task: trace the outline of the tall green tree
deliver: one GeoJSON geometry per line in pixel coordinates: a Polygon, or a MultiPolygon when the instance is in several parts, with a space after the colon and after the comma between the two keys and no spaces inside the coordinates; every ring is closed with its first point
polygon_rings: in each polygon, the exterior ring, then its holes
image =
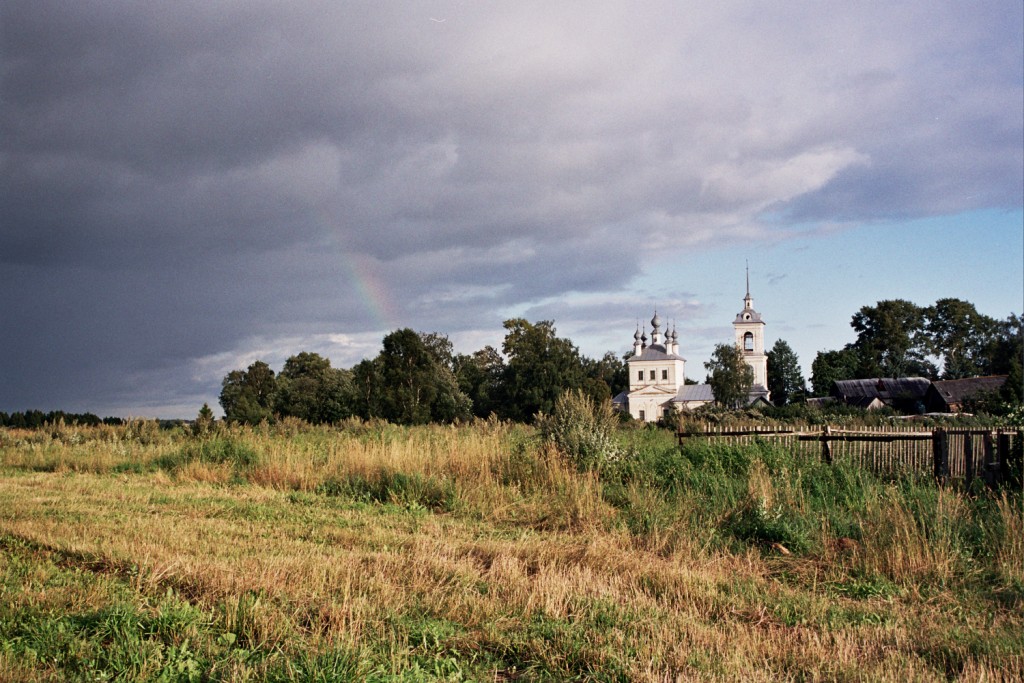
{"type": "Polygon", "coordinates": [[[446,335],[435,332],[425,333],[420,331],[419,335],[425,347],[434,357],[437,362],[442,366],[450,370],[454,371],[454,361],[455,357],[453,344],[446,335]]]}
{"type": "Polygon", "coordinates": [[[837,381],[858,378],[857,370],[860,364],[857,350],[849,343],[843,349],[818,352],[812,364],[812,375],[811,382],[813,395],[820,397],[828,396],[831,391],[832,384],[837,381]]]}
{"type": "Polygon", "coordinates": [[[925,329],[928,347],[931,354],[941,359],[943,367],[942,374],[943,379],[956,379],[987,374],[990,365],[986,353],[999,326],[996,320],[978,312],[972,303],[953,298],[943,298],[924,311],[925,329]]]}
{"type": "Polygon", "coordinates": [[[1012,314],[1004,321],[997,321],[995,332],[987,347],[986,354],[986,374],[1006,374],[1008,378],[1001,392],[1002,400],[1012,403],[1021,403],[1024,399],[1024,322],[1018,315],[1012,314]]]}
{"type": "Polygon", "coordinates": [[[312,352],[302,352],[287,359],[281,372],[278,376],[275,408],[280,415],[297,417],[312,423],[334,423],[354,414],[354,400],[351,373],[346,370],[331,367],[330,360],[312,352]]]}
{"type": "Polygon", "coordinates": [[[582,358],[584,377],[584,390],[595,403],[607,400],[628,388],[628,369],[624,361],[612,351],[608,351],[599,359],[582,358]]]}
{"type": "Polygon", "coordinates": [[[229,372],[222,382],[222,390],[220,396],[220,402],[227,420],[249,424],[257,424],[265,420],[273,420],[273,405],[276,389],[276,379],[274,371],[265,362],[257,360],[244,371],[236,370],[229,372]]]}
{"type": "Polygon", "coordinates": [[[384,409],[382,405],[383,393],[380,389],[381,377],[381,366],[378,358],[362,360],[351,369],[353,406],[353,414],[364,419],[383,418],[384,409]]]}
{"type": "Polygon", "coordinates": [[[501,385],[505,364],[500,352],[488,345],[470,355],[458,354],[454,359],[455,373],[460,390],[470,399],[473,414],[478,417],[486,417],[499,411],[501,385]]]}
{"type": "Polygon", "coordinates": [[[449,422],[470,417],[470,401],[462,392],[452,371],[439,359],[435,349],[429,348],[422,335],[406,328],[388,334],[383,341],[383,349],[373,363],[359,368],[356,385],[360,392],[366,391],[366,404],[369,417],[379,417],[400,424],[422,424],[430,422],[449,422]]]}
{"type": "Polygon", "coordinates": [[[708,380],[714,394],[716,403],[729,408],[736,408],[746,404],[754,379],[753,369],[746,362],[740,349],[731,344],[717,344],[710,360],[704,364],[709,373],[708,380]]]}
{"type": "Polygon", "coordinates": [[[559,395],[568,390],[582,388],[584,375],[580,354],[570,340],[557,337],[553,321],[542,321],[532,324],[525,319],[517,318],[504,321],[506,333],[502,349],[507,359],[502,385],[501,416],[518,421],[530,421],[538,413],[550,414],[559,395]]]}
{"type": "Polygon", "coordinates": [[[859,362],[857,372],[859,378],[922,376],[936,379],[938,375],[934,364],[927,360],[927,338],[924,330],[925,310],[909,301],[897,299],[880,301],[874,306],[864,306],[852,318],[851,325],[858,336],[854,344],[857,351],[859,362]]]}
{"type": "Polygon", "coordinates": [[[783,406],[800,399],[806,394],[805,380],[802,374],[797,355],[785,340],[779,339],[767,353],[767,376],[768,388],[776,405],[783,406]]]}

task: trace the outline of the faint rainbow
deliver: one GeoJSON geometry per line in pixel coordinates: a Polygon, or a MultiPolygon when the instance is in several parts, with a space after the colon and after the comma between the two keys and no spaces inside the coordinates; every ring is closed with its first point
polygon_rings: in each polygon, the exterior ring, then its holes
{"type": "Polygon", "coordinates": [[[376,273],[370,260],[352,255],[344,243],[339,231],[322,208],[318,213],[318,221],[333,253],[336,257],[342,274],[350,286],[353,293],[371,318],[374,325],[380,330],[389,331],[396,328],[400,317],[390,291],[382,278],[376,273]]]}

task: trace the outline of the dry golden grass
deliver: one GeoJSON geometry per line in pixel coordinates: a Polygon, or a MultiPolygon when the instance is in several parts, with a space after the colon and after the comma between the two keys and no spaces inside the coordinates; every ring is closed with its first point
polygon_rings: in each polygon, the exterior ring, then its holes
{"type": "MultiPolygon", "coordinates": [[[[215,634],[231,632],[246,651],[273,653],[260,663],[218,658],[209,674],[223,680],[253,680],[269,671],[267,662],[340,647],[360,654],[362,675],[411,671],[427,662],[465,661],[471,679],[501,680],[515,671],[536,677],[653,681],[698,680],[940,680],[951,674],[975,681],[1024,677],[1022,661],[999,648],[978,652],[979,642],[1024,628],[1019,598],[964,615],[966,597],[921,588],[956,581],[959,563],[949,530],[968,510],[953,491],[938,492],[939,526],[923,530],[905,501],[894,494],[868,502],[863,543],[852,550],[827,546],[821,553],[783,557],[752,547],[737,551],[688,526],[685,500],[678,518],[670,510],[649,534],[630,533],[604,495],[598,476],[569,468],[560,457],[506,425],[336,433],[323,430],[285,434],[240,430],[222,434],[247,445],[258,457],[246,463],[178,459],[173,467],[152,470],[152,464],[181,452],[191,441],[167,437],[150,444],[94,439],[75,444],[9,442],[0,452],[0,556],[10,563],[31,557],[121,583],[140,605],[154,605],[169,589],[205,614],[211,624],[191,637],[216,655],[215,634]],[[334,484],[356,481],[368,491],[395,472],[449,489],[451,501],[433,510],[397,493],[384,500],[332,493],[334,484]],[[841,589],[859,577],[889,577],[892,587],[858,596],[841,589]],[[150,470],[116,472],[126,464],[150,470]]],[[[112,599],[105,583],[38,588],[48,572],[39,565],[0,595],[15,610],[101,611],[112,599]]],[[[1007,539],[996,551],[1002,580],[1021,586],[1024,545],[1020,510],[1005,497],[998,504],[1007,539]]],[[[777,482],[758,464],[747,482],[751,498],[798,507],[804,504],[800,490],[777,482]]],[[[0,680],[44,679],[46,668],[26,668],[0,648],[0,680]]],[[[635,485],[626,492],[633,504],[656,509],[658,493],[635,485]]]]}

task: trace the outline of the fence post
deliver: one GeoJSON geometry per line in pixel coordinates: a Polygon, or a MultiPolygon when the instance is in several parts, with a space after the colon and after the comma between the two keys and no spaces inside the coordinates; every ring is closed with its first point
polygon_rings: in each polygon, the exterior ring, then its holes
{"type": "Polygon", "coordinates": [[[1008,463],[1010,478],[1009,477],[1010,486],[1019,491],[1024,491],[1024,430],[1018,430],[1014,435],[1014,441],[1012,449],[1009,452],[1009,463],[1008,463]]]}
{"type": "Polygon", "coordinates": [[[933,452],[934,474],[935,479],[940,485],[945,483],[949,475],[948,458],[948,434],[945,429],[938,428],[933,431],[933,452]]]}
{"type": "Polygon", "coordinates": [[[1000,431],[997,436],[998,476],[998,480],[1000,484],[1008,482],[1010,478],[1010,435],[1000,431]]]}
{"type": "Polygon", "coordinates": [[[993,462],[994,450],[994,439],[993,432],[989,431],[983,435],[983,448],[982,475],[985,482],[989,487],[994,487],[995,484],[993,474],[991,470],[991,463],[993,462]]]}
{"type": "Polygon", "coordinates": [[[975,476],[975,467],[973,449],[973,437],[969,430],[964,436],[964,444],[965,478],[965,487],[969,492],[975,476]]]}
{"type": "Polygon", "coordinates": [[[821,438],[822,448],[822,458],[825,463],[832,464],[832,454],[829,440],[830,426],[826,424],[823,429],[821,438]]]}

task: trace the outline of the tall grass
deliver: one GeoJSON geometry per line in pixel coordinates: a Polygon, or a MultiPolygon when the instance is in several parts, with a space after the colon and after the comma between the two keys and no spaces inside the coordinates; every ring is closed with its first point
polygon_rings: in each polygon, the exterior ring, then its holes
{"type": "Polygon", "coordinates": [[[111,428],[68,435],[0,432],[0,678],[90,680],[102,675],[130,680],[633,680],[846,678],[923,679],[1024,675],[1019,653],[1024,649],[1024,528],[1018,495],[969,497],[926,480],[880,478],[842,463],[828,465],[767,444],[720,446],[694,443],[681,451],[668,432],[639,428],[614,433],[616,458],[583,466],[527,427],[496,422],[410,428],[352,421],[337,429],[291,422],[254,428],[217,428],[204,435],[111,428]]]}

